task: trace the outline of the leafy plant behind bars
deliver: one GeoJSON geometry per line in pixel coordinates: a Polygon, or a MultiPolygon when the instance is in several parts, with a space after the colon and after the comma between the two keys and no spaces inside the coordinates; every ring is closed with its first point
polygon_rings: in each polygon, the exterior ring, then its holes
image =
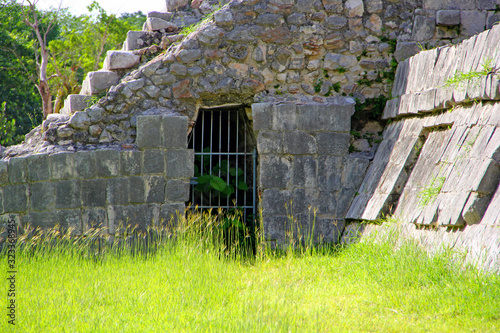
{"type": "MultiPolygon", "coordinates": [[[[207,193],[213,191],[218,195],[229,196],[235,192],[235,189],[246,191],[248,190],[248,185],[243,181],[237,178],[243,178],[244,173],[242,169],[240,168],[231,167],[227,159],[222,160],[214,166],[212,170],[210,170],[210,157],[204,158],[202,163],[202,156],[196,156],[195,175],[197,183],[195,190],[203,193],[207,193]],[[203,165],[203,176],[201,173],[198,164],[203,165]]],[[[209,152],[209,148],[205,148],[203,152],[209,152]]]]}

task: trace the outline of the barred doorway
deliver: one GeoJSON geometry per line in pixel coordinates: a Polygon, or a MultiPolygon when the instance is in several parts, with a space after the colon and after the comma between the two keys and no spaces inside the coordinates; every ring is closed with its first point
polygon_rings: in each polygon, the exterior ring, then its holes
{"type": "Polygon", "coordinates": [[[257,182],[256,178],[257,162],[256,144],[251,125],[243,107],[233,107],[229,108],[200,109],[196,123],[189,137],[188,148],[193,149],[195,153],[195,176],[191,179],[190,200],[190,205],[193,209],[219,211],[232,213],[238,212],[247,227],[255,228],[257,200],[257,182]]]}

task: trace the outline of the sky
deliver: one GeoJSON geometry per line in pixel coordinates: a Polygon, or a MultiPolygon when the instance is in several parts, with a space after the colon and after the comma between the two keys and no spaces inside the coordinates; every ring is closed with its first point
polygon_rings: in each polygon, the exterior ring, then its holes
{"type": "MultiPolygon", "coordinates": [[[[97,0],[101,7],[105,9],[108,14],[135,13],[133,12],[141,11],[145,14],[151,11],[161,11],[165,9],[166,0],[97,0]]],[[[42,9],[48,9],[51,7],[58,8],[60,3],[62,2],[62,8],[69,8],[71,13],[75,15],[80,15],[88,13],[86,7],[91,4],[94,0],[38,0],[37,4],[37,8],[42,9]]],[[[19,0],[20,3],[23,0],[19,0]]]]}

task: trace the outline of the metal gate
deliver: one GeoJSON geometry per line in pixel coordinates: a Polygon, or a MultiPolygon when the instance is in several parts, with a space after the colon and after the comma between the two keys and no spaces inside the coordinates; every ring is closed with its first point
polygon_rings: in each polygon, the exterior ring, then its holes
{"type": "Polygon", "coordinates": [[[203,210],[212,208],[216,210],[220,208],[228,212],[240,211],[243,219],[247,225],[252,225],[256,217],[256,171],[257,155],[255,141],[251,131],[244,108],[222,109],[200,110],[197,122],[189,137],[189,148],[195,150],[195,176],[191,180],[191,207],[203,210]]]}

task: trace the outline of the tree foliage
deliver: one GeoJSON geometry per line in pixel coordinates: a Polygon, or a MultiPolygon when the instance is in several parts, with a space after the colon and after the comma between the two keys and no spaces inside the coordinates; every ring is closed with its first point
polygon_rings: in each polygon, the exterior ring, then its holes
{"type": "MultiPolygon", "coordinates": [[[[39,20],[41,31],[45,31],[51,22],[55,23],[46,36],[46,40],[49,57],[47,74],[51,96],[54,102],[53,109],[56,113],[61,109],[67,96],[79,92],[86,73],[100,69],[108,50],[120,49],[129,30],[140,30],[146,16],[141,12],[119,16],[108,14],[95,0],[88,8],[89,14],[74,16],[66,9],[53,9],[45,11],[34,10],[39,20]]],[[[42,100],[36,86],[39,76],[37,61],[39,62],[41,49],[34,29],[25,23],[27,8],[18,0],[0,0],[0,105],[5,102],[4,116],[8,121],[15,120],[15,132],[10,141],[1,143],[2,145],[16,143],[22,140],[22,136],[42,122],[42,100]]],[[[5,137],[5,133],[0,132],[1,138],[5,137]]]]}

